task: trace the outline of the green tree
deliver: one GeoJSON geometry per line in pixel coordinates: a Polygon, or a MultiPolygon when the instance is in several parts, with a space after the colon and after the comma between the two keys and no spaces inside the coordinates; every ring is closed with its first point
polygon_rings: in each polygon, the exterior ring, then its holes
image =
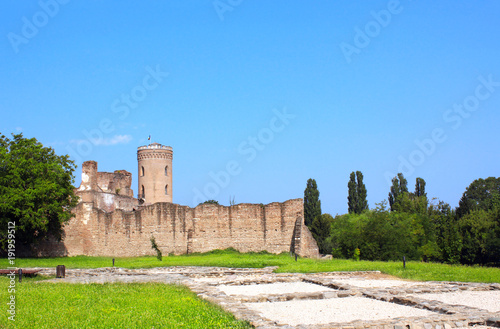
{"type": "Polygon", "coordinates": [[[368,208],[367,195],[367,191],[364,183],[363,182],[363,176],[361,172],[357,170],[356,174],[357,180],[357,193],[358,197],[357,214],[369,209],[368,208]]]}
{"type": "Polygon", "coordinates": [[[486,179],[476,179],[467,187],[461,198],[456,212],[459,218],[469,213],[474,210],[490,210],[496,208],[500,208],[500,177],[496,178],[494,177],[490,177],[486,179]]]}
{"type": "Polygon", "coordinates": [[[398,173],[397,176],[392,179],[392,184],[389,195],[389,202],[391,211],[395,211],[396,209],[396,204],[400,203],[400,197],[405,194],[403,193],[408,193],[407,181],[402,173],[398,173]]]}
{"type": "Polygon", "coordinates": [[[321,202],[319,199],[319,193],[315,179],[308,179],[306,188],[304,192],[304,221],[305,225],[309,227],[312,223],[315,217],[321,215],[321,202]]]}
{"type": "Polygon", "coordinates": [[[358,195],[357,194],[357,188],[355,172],[351,172],[350,177],[350,179],[348,183],[348,213],[356,213],[356,207],[358,202],[357,199],[358,195]]]}
{"type": "Polygon", "coordinates": [[[500,208],[496,208],[492,210],[473,210],[459,219],[458,223],[463,239],[463,246],[461,256],[461,262],[465,264],[500,265],[500,208]]]}
{"type": "Polygon", "coordinates": [[[313,221],[310,227],[311,232],[316,241],[318,245],[319,251],[320,253],[325,254],[331,253],[331,246],[327,240],[330,234],[331,224],[333,221],[333,217],[329,214],[321,214],[323,215],[316,216],[313,221]]]}
{"type": "Polygon", "coordinates": [[[426,184],[425,180],[419,177],[417,179],[416,177],[415,191],[414,195],[417,197],[427,196],[425,189],[426,184]]]}
{"type": "Polygon", "coordinates": [[[428,203],[427,194],[425,190],[426,184],[425,180],[423,178],[417,177],[416,180],[415,188],[415,192],[412,194],[410,196],[413,202],[413,208],[415,213],[419,213],[423,214],[427,213],[428,205],[428,203]]]}
{"type": "MultiPolygon", "coordinates": [[[[12,140],[0,134],[0,219],[1,227],[7,228],[9,222],[15,222],[16,230],[16,243],[30,245],[50,236],[60,239],[62,235],[62,226],[73,217],[71,210],[77,203],[77,198],[74,193],[74,180],[73,173],[76,167],[67,155],[57,156],[51,147],[45,147],[34,138],[28,139],[21,134],[13,135],[12,140]]],[[[6,229],[0,232],[0,243],[3,250],[5,250],[7,239],[6,229]]]]}
{"type": "Polygon", "coordinates": [[[367,196],[367,191],[364,183],[363,182],[363,174],[359,171],[350,173],[350,179],[348,183],[348,213],[354,213],[359,214],[368,209],[367,196]]]}

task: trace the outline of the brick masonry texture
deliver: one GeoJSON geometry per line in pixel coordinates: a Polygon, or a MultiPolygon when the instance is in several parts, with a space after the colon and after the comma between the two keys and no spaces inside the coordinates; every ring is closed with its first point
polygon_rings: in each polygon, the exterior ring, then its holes
{"type": "Polygon", "coordinates": [[[97,173],[97,162],[88,160],[82,167],[82,184],[75,192],[80,198],[80,202],[73,211],[75,215],[64,227],[64,238],[62,242],[49,241],[38,246],[35,250],[36,256],[73,256],[78,255],[124,257],[150,255],[157,254],[151,247],[150,240],[153,236],[163,254],[183,254],[197,252],[206,252],[216,249],[233,248],[241,252],[252,252],[267,251],[271,253],[294,252],[303,257],[318,258],[319,254],[316,242],[303,222],[303,199],[294,199],[280,203],[276,202],[265,205],[259,204],[240,204],[229,206],[213,204],[201,204],[194,208],[167,202],[139,205],[139,200],[132,197],[133,193],[130,189],[131,175],[125,171],[116,171],[112,173],[97,173]]]}

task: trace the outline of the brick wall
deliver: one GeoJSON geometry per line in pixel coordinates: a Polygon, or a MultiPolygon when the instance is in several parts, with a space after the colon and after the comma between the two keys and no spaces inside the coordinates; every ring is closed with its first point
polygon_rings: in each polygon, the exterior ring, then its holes
{"type": "MultiPolygon", "coordinates": [[[[272,253],[290,252],[293,248],[293,234],[297,220],[302,223],[303,214],[303,199],[295,199],[280,203],[272,203],[267,205],[251,204],[240,204],[229,207],[211,204],[203,204],[193,208],[170,203],[158,203],[140,208],[135,211],[125,211],[120,209],[110,212],[97,208],[92,202],[81,202],[74,210],[76,216],[65,227],[64,246],[58,248],[70,256],[81,255],[122,257],[129,256],[155,255],[151,247],[150,239],[153,235],[159,247],[164,254],[180,254],[196,252],[205,252],[215,249],[225,249],[231,247],[242,252],[256,252],[265,250],[272,253]]],[[[297,251],[301,255],[309,257],[318,257],[314,239],[304,239],[297,251]]],[[[302,224],[302,235],[309,231],[302,224]]]]}
{"type": "Polygon", "coordinates": [[[192,208],[167,202],[161,202],[140,206],[131,189],[131,174],[123,170],[111,173],[97,172],[97,161],[85,161],[82,166],[82,183],[75,192],[80,198],[80,202],[73,210],[75,217],[64,226],[64,240],[58,243],[52,239],[44,242],[31,249],[35,256],[71,256],[80,255],[121,257],[149,255],[155,255],[155,251],[151,249],[151,237],[155,238],[156,242],[163,254],[181,254],[231,248],[244,252],[252,252],[267,251],[272,253],[293,252],[306,257],[320,257],[316,242],[303,222],[303,199],[288,200],[282,203],[258,204],[239,204],[228,207],[214,204],[202,204],[192,208]]]}
{"type": "Polygon", "coordinates": [[[117,194],[125,196],[133,197],[133,190],[129,187],[131,187],[132,178],[131,173],[124,170],[117,170],[112,173],[106,172],[97,172],[97,184],[100,189],[104,192],[117,194]]]}

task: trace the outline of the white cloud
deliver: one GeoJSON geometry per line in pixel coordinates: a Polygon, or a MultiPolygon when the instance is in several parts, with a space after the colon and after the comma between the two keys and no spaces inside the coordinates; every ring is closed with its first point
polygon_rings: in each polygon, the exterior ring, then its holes
{"type": "Polygon", "coordinates": [[[102,145],[108,145],[125,144],[129,143],[132,139],[132,136],[130,135],[114,135],[110,140],[104,139],[102,145]]]}

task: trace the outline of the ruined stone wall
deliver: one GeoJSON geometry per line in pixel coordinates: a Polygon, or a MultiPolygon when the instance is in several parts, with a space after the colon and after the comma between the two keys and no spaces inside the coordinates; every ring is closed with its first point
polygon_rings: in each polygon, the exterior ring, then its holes
{"type": "MultiPolygon", "coordinates": [[[[80,203],[75,209],[76,218],[72,219],[65,227],[64,249],[69,256],[80,255],[123,257],[130,256],[155,255],[151,247],[150,239],[153,235],[163,253],[182,254],[196,252],[205,252],[215,249],[225,249],[231,247],[242,252],[256,252],[265,250],[273,253],[290,252],[292,249],[294,229],[297,220],[302,223],[303,213],[302,199],[295,199],[280,203],[272,203],[267,205],[249,204],[241,204],[228,207],[211,204],[200,205],[195,208],[169,203],[158,203],[143,207],[135,211],[125,211],[118,209],[112,212],[107,212],[95,207],[93,203],[80,203]]],[[[308,257],[317,257],[313,248],[301,246],[299,254],[308,257]]],[[[308,229],[301,224],[303,233],[308,229]]]]}
{"type": "Polygon", "coordinates": [[[85,161],[82,166],[82,179],[80,187],[74,193],[80,198],[80,202],[87,203],[92,203],[97,208],[108,212],[112,212],[119,209],[127,211],[131,211],[138,207],[139,203],[137,199],[133,198],[133,191],[131,188],[132,177],[130,173],[124,170],[117,170],[112,173],[106,172],[98,172],[98,166],[96,161],[85,161]]]}
{"type": "MultiPolygon", "coordinates": [[[[32,249],[36,256],[70,256],[81,255],[122,257],[131,256],[154,255],[155,251],[151,249],[150,238],[154,237],[161,251],[165,254],[181,254],[231,248],[244,252],[252,252],[267,251],[272,253],[293,252],[306,257],[319,257],[318,249],[314,239],[303,222],[303,199],[289,200],[283,203],[259,204],[239,204],[228,207],[214,204],[202,204],[192,208],[167,202],[140,205],[139,200],[134,198],[131,188],[131,174],[123,170],[110,173],[97,171],[97,161],[85,161],[82,166],[82,183],[75,192],[80,199],[80,203],[73,210],[75,217],[64,226],[64,238],[63,242],[46,241],[32,249]]],[[[165,169],[162,162],[161,170],[165,176],[165,169]]]]}
{"type": "Polygon", "coordinates": [[[106,172],[97,172],[97,184],[100,189],[104,192],[117,194],[119,195],[133,197],[133,191],[131,188],[132,177],[130,173],[124,170],[117,170],[112,173],[106,172]]]}

